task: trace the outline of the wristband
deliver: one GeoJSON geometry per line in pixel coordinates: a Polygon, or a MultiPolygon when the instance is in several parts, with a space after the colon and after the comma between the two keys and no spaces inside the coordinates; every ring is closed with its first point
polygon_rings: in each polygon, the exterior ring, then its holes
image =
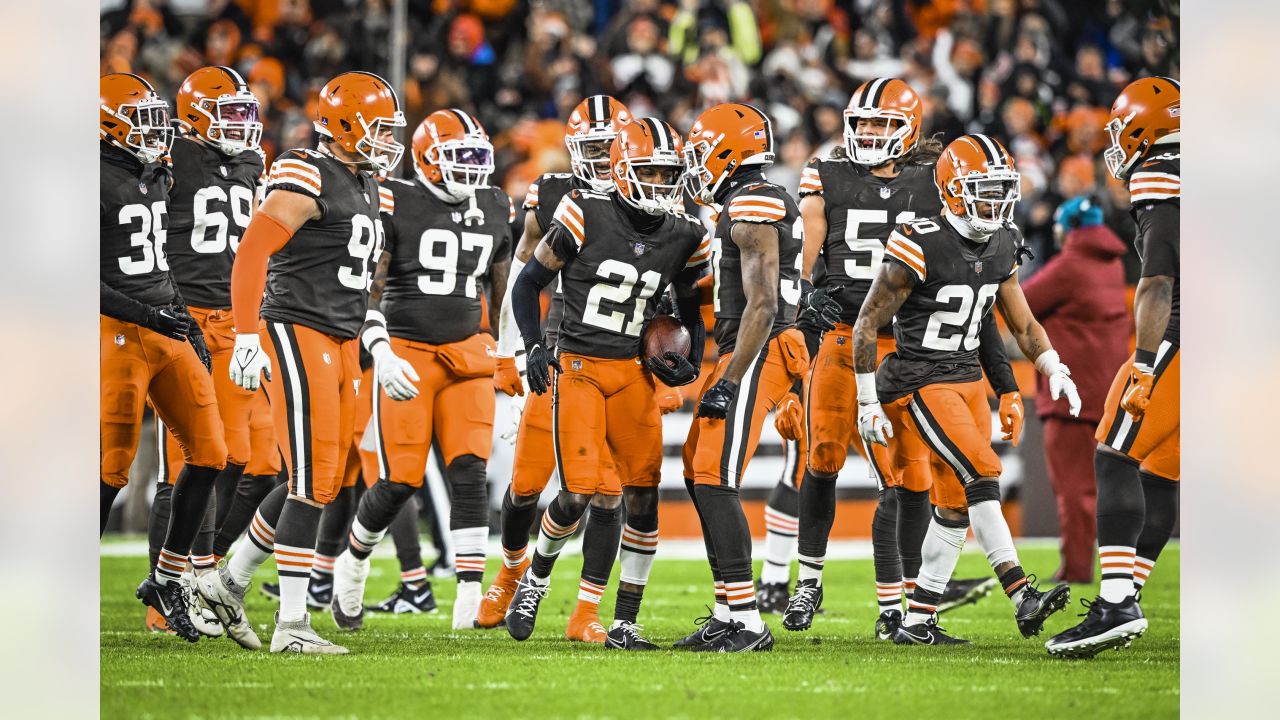
{"type": "Polygon", "coordinates": [[[389,336],[386,326],[385,316],[379,310],[371,309],[367,311],[365,321],[360,334],[363,345],[371,353],[376,345],[382,342],[389,342],[389,336]]]}
{"type": "Polygon", "coordinates": [[[1135,357],[1134,364],[1136,368],[1143,372],[1151,373],[1156,361],[1156,353],[1152,351],[1137,349],[1135,353],[1135,357]]]}
{"type": "Polygon", "coordinates": [[[876,376],[874,372],[869,373],[856,373],[855,376],[857,388],[857,400],[860,405],[867,405],[874,404],[879,402],[876,387],[876,376]]]}
{"type": "Polygon", "coordinates": [[[1058,353],[1054,350],[1050,349],[1041,353],[1033,362],[1038,372],[1046,376],[1050,376],[1057,372],[1061,365],[1060,359],[1058,353]]]}

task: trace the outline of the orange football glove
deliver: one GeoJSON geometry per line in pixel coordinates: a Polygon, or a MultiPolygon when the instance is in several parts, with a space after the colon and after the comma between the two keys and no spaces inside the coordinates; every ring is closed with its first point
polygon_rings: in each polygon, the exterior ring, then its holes
{"type": "Polygon", "coordinates": [[[1136,419],[1143,417],[1149,403],[1154,383],[1154,374],[1150,369],[1135,367],[1131,371],[1130,383],[1121,400],[1121,408],[1136,419]]]}
{"type": "Polygon", "coordinates": [[[1024,408],[1019,392],[1009,392],[999,396],[999,407],[998,414],[1001,422],[1002,440],[1011,441],[1012,446],[1016,448],[1019,444],[1024,422],[1024,408]]]}
{"type": "Polygon", "coordinates": [[[803,440],[805,435],[804,414],[800,399],[795,392],[789,392],[778,404],[775,409],[775,427],[781,436],[786,440],[797,441],[803,440]]]}
{"type": "Polygon", "coordinates": [[[497,357],[497,365],[493,380],[495,388],[509,396],[519,395],[523,396],[525,392],[520,375],[513,357],[501,357],[497,357]]]}
{"type": "Polygon", "coordinates": [[[662,416],[678,410],[683,407],[684,399],[680,392],[677,389],[666,386],[660,383],[655,383],[656,387],[656,391],[655,398],[662,416]]]}

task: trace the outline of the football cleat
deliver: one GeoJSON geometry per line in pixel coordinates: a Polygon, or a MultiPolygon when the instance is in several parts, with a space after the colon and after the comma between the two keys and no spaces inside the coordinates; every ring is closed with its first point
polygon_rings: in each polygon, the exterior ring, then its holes
{"type": "Polygon", "coordinates": [[[1126,648],[1130,646],[1133,640],[1145,633],[1148,625],[1136,597],[1131,596],[1119,603],[1111,603],[1099,597],[1092,602],[1082,599],[1081,604],[1088,608],[1081,623],[1051,638],[1045,645],[1047,651],[1056,657],[1073,658],[1091,658],[1105,650],[1126,648]]]}
{"type": "Polygon", "coordinates": [[[965,605],[975,603],[990,593],[998,584],[997,580],[993,577],[976,579],[952,579],[946,586],[939,601],[937,613],[941,614],[965,605]]]}
{"type": "Polygon", "coordinates": [[[535,626],[538,609],[541,602],[546,596],[549,586],[536,584],[531,581],[528,571],[519,581],[506,615],[506,626],[510,636],[519,641],[525,640],[532,635],[535,626]]]}
{"type": "Polygon", "coordinates": [[[212,610],[204,605],[195,589],[195,575],[188,571],[182,574],[179,581],[185,588],[189,599],[188,610],[191,622],[198,632],[208,637],[218,637],[222,635],[224,630],[222,624],[212,610]]]}
{"type": "Polygon", "coordinates": [[[900,624],[896,629],[892,637],[894,643],[900,645],[970,645],[970,641],[948,635],[938,626],[936,615],[924,623],[913,625],[900,624]]]}
{"type": "MultiPolygon", "coordinates": [[[[306,603],[308,608],[314,610],[323,610],[328,609],[332,600],[333,584],[332,576],[327,575],[321,578],[314,574],[310,576],[306,603]]],[[[279,584],[263,582],[259,588],[263,595],[278,601],[280,597],[279,584]]]]}
{"type": "Polygon", "coordinates": [[[1017,625],[1025,639],[1039,634],[1046,619],[1053,614],[1065,608],[1070,599],[1070,590],[1067,584],[1059,584],[1046,591],[1041,591],[1035,586],[1036,576],[1028,576],[1023,597],[1017,608],[1016,617],[1017,625]]]}
{"type": "Polygon", "coordinates": [[[877,640],[888,640],[892,639],[897,629],[902,623],[903,617],[901,611],[897,610],[889,610],[880,614],[875,624],[875,636],[877,640]]]}
{"type": "Polygon", "coordinates": [[[598,644],[604,644],[607,639],[607,633],[599,620],[597,604],[579,601],[567,624],[565,633],[566,639],[571,641],[598,644]]]}
{"type": "Polygon", "coordinates": [[[612,628],[608,632],[604,647],[612,649],[645,651],[658,649],[657,645],[646,639],[641,634],[642,627],[633,623],[622,621],[615,621],[612,628]]]}
{"type": "Polygon", "coordinates": [[[169,628],[163,616],[153,607],[147,606],[145,622],[145,627],[149,632],[175,635],[176,633],[169,628]]]}
{"type": "Polygon", "coordinates": [[[333,595],[330,606],[335,622],[341,630],[355,631],[362,628],[364,612],[363,600],[365,585],[370,569],[369,558],[356,559],[348,549],[340,554],[334,561],[333,588],[333,595]]]}
{"type": "Polygon", "coordinates": [[[495,628],[503,622],[507,609],[514,595],[517,583],[530,564],[530,560],[526,558],[517,568],[509,568],[504,565],[500,568],[497,576],[486,592],[484,597],[481,601],[476,621],[478,628],[495,628]]]}
{"type": "Polygon", "coordinates": [[[728,630],[713,642],[693,648],[693,652],[737,653],[762,651],[770,651],[774,644],[774,637],[766,624],[760,632],[752,632],[746,629],[743,623],[734,621],[729,624],[728,630]]]}
{"type": "Polygon", "coordinates": [[[319,636],[310,626],[310,613],[305,613],[302,620],[294,622],[281,622],[277,611],[276,618],[276,626],[272,639],[270,651],[274,653],[287,652],[291,653],[333,655],[348,654],[348,648],[333,643],[319,636]]]}
{"type": "Polygon", "coordinates": [[[212,610],[226,629],[228,635],[245,649],[258,650],[262,645],[248,622],[244,610],[244,600],[246,588],[240,588],[232,579],[226,568],[220,568],[215,572],[206,573],[196,578],[195,587],[204,606],[212,610]]]}
{"type": "Polygon", "coordinates": [[[715,642],[730,629],[730,623],[715,618],[711,609],[707,608],[709,615],[695,619],[695,623],[699,626],[693,633],[675,642],[673,647],[681,649],[692,649],[715,642]]]}
{"type": "Polygon", "coordinates": [[[193,643],[198,641],[200,634],[191,623],[189,612],[189,599],[186,587],[176,580],[163,586],[148,576],[138,587],[135,594],[144,604],[157,610],[165,619],[169,629],[182,638],[193,643]]]}
{"type": "Polygon", "coordinates": [[[783,623],[784,628],[790,631],[804,631],[811,627],[813,617],[821,606],[823,598],[823,587],[815,580],[810,579],[797,582],[795,592],[791,598],[784,612],[783,623]]]}
{"type": "Polygon", "coordinates": [[[482,586],[480,582],[470,581],[457,583],[457,590],[453,606],[452,628],[456,630],[477,628],[477,617],[482,598],[482,586]]]}
{"type": "Polygon", "coordinates": [[[789,602],[789,591],[786,583],[770,583],[759,585],[756,595],[756,602],[760,613],[782,614],[786,609],[789,602]]]}
{"type": "Polygon", "coordinates": [[[402,582],[396,590],[386,599],[378,604],[366,607],[366,611],[373,612],[395,614],[409,614],[432,613],[437,611],[437,604],[429,580],[416,587],[412,587],[402,582]]]}

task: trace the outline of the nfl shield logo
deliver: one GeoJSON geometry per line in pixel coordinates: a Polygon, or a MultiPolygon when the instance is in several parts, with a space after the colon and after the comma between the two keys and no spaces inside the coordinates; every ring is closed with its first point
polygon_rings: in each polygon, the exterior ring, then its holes
{"type": "Polygon", "coordinates": [[[331,357],[329,353],[325,352],[322,354],[322,358],[325,364],[327,365],[331,364],[331,357]]]}
{"type": "Polygon", "coordinates": [[[647,250],[647,246],[641,243],[633,243],[633,250],[634,254],[638,257],[643,255],[647,250]]]}
{"type": "Polygon", "coordinates": [[[582,361],[576,359],[571,361],[571,369],[574,371],[581,371],[582,367],[582,361]]]}
{"type": "Polygon", "coordinates": [[[882,187],[879,189],[879,193],[882,199],[887,199],[891,196],[892,190],[888,187],[882,187]]]}
{"type": "Polygon", "coordinates": [[[460,223],[462,220],[462,212],[452,212],[451,216],[454,223],[460,223]]]}
{"type": "Polygon", "coordinates": [[[125,343],[125,336],[122,334],[117,334],[114,339],[115,344],[118,346],[123,346],[125,343]]]}
{"type": "Polygon", "coordinates": [[[356,396],[359,396],[360,391],[361,379],[357,378],[353,380],[354,392],[356,396]]]}
{"type": "Polygon", "coordinates": [[[141,181],[138,184],[139,191],[144,195],[147,195],[149,191],[145,183],[141,181]]]}
{"type": "Polygon", "coordinates": [[[984,265],[982,261],[975,261],[973,264],[973,268],[975,273],[980,274],[982,273],[984,265]]]}
{"type": "Polygon", "coordinates": [[[228,172],[225,166],[220,166],[220,171],[223,177],[227,177],[228,173],[228,172]]]}
{"type": "Polygon", "coordinates": [[[847,338],[840,336],[836,336],[836,344],[839,346],[845,346],[847,338]]]}

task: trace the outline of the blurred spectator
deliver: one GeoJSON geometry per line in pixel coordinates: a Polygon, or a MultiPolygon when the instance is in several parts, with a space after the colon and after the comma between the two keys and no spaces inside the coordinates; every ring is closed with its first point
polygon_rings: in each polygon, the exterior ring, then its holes
{"type": "Polygon", "coordinates": [[[1104,402],[1113,377],[1128,355],[1128,342],[1132,326],[1129,313],[1121,258],[1128,246],[1103,224],[1104,212],[1095,200],[1081,195],[1064,203],[1055,213],[1055,229],[1063,250],[1022,286],[1029,306],[1045,329],[1064,363],[1070,366],[1083,404],[1078,417],[1071,417],[1065,399],[1050,400],[1046,378],[1038,377],[1036,411],[1044,426],[1044,443],[1048,473],[1057,499],[1062,562],[1053,579],[1077,583],[1093,582],[1096,496],[1093,466],[1094,431],[1103,414],[1104,402]]]}
{"type": "Polygon", "coordinates": [[[665,102],[675,79],[676,68],[671,58],[659,49],[660,38],[657,24],[647,16],[637,16],[627,27],[624,51],[610,62],[610,67],[616,94],[627,104],[636,116],[654,115],[660,102],[665,102]]]}

